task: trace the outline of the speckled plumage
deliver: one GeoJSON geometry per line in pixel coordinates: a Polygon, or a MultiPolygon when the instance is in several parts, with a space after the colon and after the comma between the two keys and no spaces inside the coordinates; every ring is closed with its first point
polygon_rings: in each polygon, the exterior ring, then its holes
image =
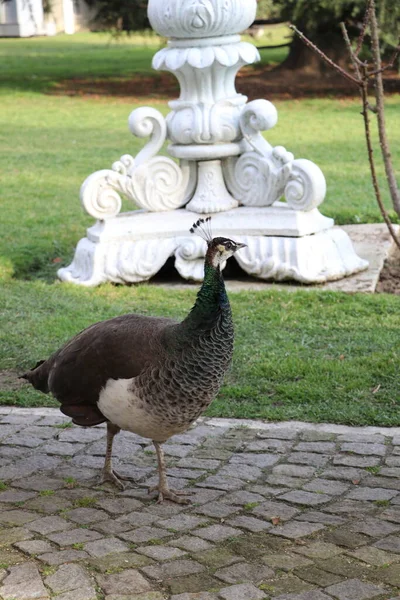
{"type": "Polygon", "coordinates": [[[160,478],[158,489],[160,501],[167,498],[176,502],[185,502],[167,484],[163,454],[160,444],[175,434],[185,431],[204,411],[216,396],[232,359],[234,334],[231,311],[220,267],[221,263],[243,246],[225,238],[209,239],[205,263],[205,277],[194,306],[186,318],[180,324],[168,319],[129,314],[92,325],[73,338],[47,360],[37,364],[35,368],[23,375],[35,388],[45,393],[51,392],[60,403],[61,411],[72,418],[74,423],[84,426],[91,426],[107,421],[107,449],[102,481],[110,481],[123,489],[122,478],[112,468],[111,460],[113,437],[122,429],[152,439],[156,448],[160,478]]]}

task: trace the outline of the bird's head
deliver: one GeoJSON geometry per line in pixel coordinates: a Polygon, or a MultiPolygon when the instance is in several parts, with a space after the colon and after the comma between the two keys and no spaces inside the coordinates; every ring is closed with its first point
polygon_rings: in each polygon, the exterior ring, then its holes
{"type": "Polygon", "coordinates": [[[235,254],[239,249],[246,247],[246,244],[236,242],[231,239],[222,237],[216,237],[208,242],[208,248],[207,252],[206,257],[214,267],[218,267],[229,258],[235,254]]]}
{"type": "Polygon", "coordinates": [[[246,247],[246,244],[236,242],[231,239],[223,237],[212,237],[211,228],[211,217],[207,217],[206,219],[200,219],[190,228],[191,233],[195,233],[204,239],[208,246],[206,257],[206,261],[214,267],[217,268],[240,249],[246,247]]]}

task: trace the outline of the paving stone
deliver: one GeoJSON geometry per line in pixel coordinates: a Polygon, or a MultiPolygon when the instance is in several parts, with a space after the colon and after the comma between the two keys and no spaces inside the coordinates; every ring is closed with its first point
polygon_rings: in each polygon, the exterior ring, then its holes
{"type": "Polygon", "coordinates": [[[380,471],[379,475],[387,477],[400,478],[400,467],[382,467],[380,471]]]}
{"type": "Polygon", "coordinates": [[[228,504],[248,505],[256,503],[261,503],[265,501],[265,499],[262,495],[244,490],[239,491],[224,495],[226,496],[222,500],[228,504]]]}
{"type": "Polygon", "coordinates": [[[28,500],[37,496],[38,495],[34,492],[20,491],[11,489],[0,493],[0,503],[9,503],[24,502],[28,500]]]}
{"type": "Polygon", "coordinates": [[[34,510],[40,513],[53,514],[71,507],[72,503],[65,498],[55,495],[51,496],[36,496],[34,499],[30,500],[24,504],[24,507],[29,510],[34,510]]]}
{"type": "Polygon", "coordinates": [[[296,521],[293,521],[282,526],[278,526],[270,530],[270,534],[277,535],[290,539],[296,539],[300,538],[305,537],[323,529],[324,529],[324,525],[316,523],[312,523],[296,521]]]}
{"type": "Polygon", "coordinates": [[[22,563],[27,558],[14,547],[6,546],[1,548],[0,549],[0,564],[8,567],[18,564],[22,563]]]}
{"type": "Polygon", "coordinates": [[[369,444],[385,444],[387,438],[380,434],[368,434],[360,433],[356,431],[354,431],[347,433],[338,435],[337,440],[342,442],[364,443],[369,444]]]}
{"type": "Polygon", "coordinates": [[[58,436],[59,441],[64,442],[80,442],[84,444],[99,440],[101,438],[105,438],[107,432],[101,429],[91,428],[72,427],[61,431],[58,436]]]}
{"type": "Polygon", "coordinates": [[[390,456],[385,459],[385,463],[387,466],[394,467],[399,467],[400,465],[400,456],[390,456]]]}
{"type": "Polygon", "coordinates": [[[88,562],[96,571],[104,574],[108,574],[112,572],[119,572],[128,569],[142,567],[152,563],[151,559],[135,552],[130,552],[128,553],[120,553],[98,558],[90,558],[88,562]]]}
{"type": "Polygon", "coordinates": [[[351,530],[368,535],[368,536],[380,538],[391,534],[396,532],[400,530],[400,525],[396,525],[380,520],[382,519],[367,518],[367,519],[351,524],[351,530]]]}
{"type": "Polygon", "coordinates": [[[399,554],[400,554],[400,536],[390,536],[378,542],[374,543],[374,546],[378,548],[399,554]]]}
{"type": "Polygon", "coordinates": [[[261,477],[262,473],[261,469],[255,466],[249,466],[251,465],[237,463],[233,465],[228,465],[219,470],[219,475],[241,479],[248,482],[257,481],[261,477]]]}
{"type": "Polygon", "coordinates": [[[52,566],[60,565],[66,563],[82,560],[89,558],[89,556],[86,552],[73,549],[55,552],[49,552],[38,556],[38,559],[52,566]]]}
{"type": "Polygon", "coordinates": [[[194,535],[212,542],[221,542],[231,537],[235,537],[244,534],[240,529],[234,528],[222,525],[213,525],[195,530],[191,533],[194,535]]]}
{"type": "Polygon", "coordinates": [[[46,600],[50,597],[43,583],[39,571],[35,564],[29,562],[24,564],[15,566],[9,569],[9,573],[3,580],[0,589],[0,596],[6,600],[46,600]]]}
{"type": "Polygon", "coordinates": [[[2,532],[0,528],[0,547],[11,544],[20,541],[28,540],[34,537],[32,532],[22,527],[15,527],[13,528],[3,529],[2,532]]]}
{"type": "Polygon", "coordinates": [[[97,600],[97,596],[96,591],[93,587],[84,587],[86,588],[81,588],[66,592],[57,596],[57,600],[97,600]]]}
{"type": "Polygon", "coordinates": [[[143,554],[148,557],[158,561],[166,561],[177,558],[181,558],[187,555],[187,553],[177,548],[170,547],[166,546],[145,546],[136,548],[136,552],[143,554]]]}
{"type": "Polygon", "coordinates": [[[336,446],[334,442],[308,442],[302,441],[294,447],[294,450],[299,451],[305,452],[325,454],[329,454],[335,451],[336,446]]]}
{"type": "Polygon", "coordinates": [[[350,485],[337,481],[333,480],[321,479],[314,479],[314,480],[305,485],[303,488],[305,490],[318,493],[327,494],[332,496],[341,495],[345,493],[349,489],[350,485]]]}
{"type": "Polygon", "coordinates": [[[261,452],[270,450],[271,451],[279,453],[285,453],[293,446],[293,442],[287,441],[283,441],[275,439],[267,439],[265,440],[252,442],[247,446],[247,450],[253,452],[261,452]]]}
{"type": "Polygon", "coordinates": [[[180,594],[184,592],[193,593],[205,591],[203,590],[217,589],[221,582],[213,577],[212,577],[205,572],[201,572],[187,576],[177,577],[168,581],[168,587],[171,594],[180,594]]]}
{"type": "Polygon", "coordinates": [[[236,585],[221,589],[218,596],[224,600],[263,600],[267,596],[260,590],[253,585],[248,583],[246,584],[242,584],[236,585]]]}
{"type": "Polygon", "coordinates": [[[117,515],[134,511],[143,507],[143,504],[139,501],[135,499],[131,498],[125,498],[118,497],[114,498],[104,498],[96,501],[96,505],[105,510],[109,513],[117,515]]]}
{"type": "Polygon", "coordinates": [[[209,568],[214,569],[222,568],[237,563],[243,562],[243,557],[233,553],[223,546],[213,547],[209,550],[204,551],[196,553],[194,557],[197,561],[205,565],[209,568]]]}
{"type": "MultiPolygon", "coordinates": [[[[157,520],[157,516],[146,512],[133,511],[120,517],[116,519],[116,523],[127,524],[131,526],[130,528],[134,527],[138,527],[150,525],[157,520]]],[[[96,528],[98,528],[100,524],[96,523],[96,528]]]]}
{"type": "Polygon", "coordinates": [[[287,488],[291,488],[298,489],[307,483],[308,479],[293,477],[286,476],[275,474],[271,474],[267,476],[266,481],[272,486],[283,486],[287,488]]]}
{"type": "Polygon", "coordinates": [[[267,453],[262,453],[258,454],[252,453],[240,453],[232,456],[229,462],[232,464],[248,464],[256,466],[262,469],[275,465],[281,458],[275,454],[267,453]]]}
{"type": "Polygon", "coordinates": [[[370,542],[370,539],[366,536],[362,534],[353,532],[347,527],[338,528],[333,531],[325,532],[324,539],[328,542],[337,545],[352,549],[365,545],[370,542]]]}
{"type": "Polygon", "coordinates": [[[29,431],[30,435],[44,439],[49,439],[53,438],[57,435],[57,431],[58,430],[53,427],[48,426],[39,426],[35,425],[29,427],[29,431]]]}
{"type": "Polygon", "coordinates": [[[123,539],[137,544],[148,542],[151,540],[156,540],[171,536],[171,533],[159,528],[144,526],[132,531],[124,532],[118,535],[123,539]]]}
{"type": "Polygon", "coordinates": [[[351,579],[328,587],[325,591],[329,594],[340,600],[364,600],[378,596],[384,593],[382,589],[374,585],[362,582],[358,579],[351,579]]]}
{"type": "Polygon", "coordinates": [[[84,449],[84,444],[75,444],[66,442],[52,441],[42,447],[41,450],[46,453],[50,455],[68,456],[72,456],[84,449]]]}
{"type": "Polygon", "coordinates": [[[333,465],[342,465],[352,467],[362,467],[360,468],[374,467],[380,464],[381,459],[379,457],[373,456],[348,455],[344,454],[339,454],[333,457],[333,465]]]}
{"type": "MultiPolygon", "coordinates": [[[[381,472],[376,476],[370,475],[364,478],[362,484],[368,487],[381,488],[400,491],[400,478],[396,477],[384,477],[381,472]]],[[[398,497],[393,499],[393,502],[400,502],[400,497],[398,497]]]]}
{"type": "Polygon", "coordinates": [[[352,551],[347,553],[348,555],[364,562],[371,565],[379,567],[379,566],[388,565],[394,562],[400,562],[400,555],[394,555],[379,549],[372,546],[365,546],[352,551]]]}
{"type": "Polygon", "coordinates": [[[287,459],[289,463],[309,465],[319,467],[324,467],[331,458],[330,456],[325,454],[321,454],[301,452],[294,452],[288,456],[287,459]]]}
{"type": "Polygon", "coordinates": [[[259,494],[264,496],[268,498],[272,497],[277,496],[287,491],[287,487],[275,487],[268,485],[253,485],[247,487],[247,490],[253,493],[259,494]]]}
{"type": "Polygon", "coordinates": [[[103,575],[98,576],[97,579],[100,586],[105,594],[115,594],[120,595],[127,594],[131,594],[132,590],[137,594],[144,592],[151,591],[152,587],[146,579],[135,569],[128,569],[121,573],[103,576],[103,575]]]}
{"type": "Polygon", "coordinates": [[[34,512],[16,509],[14,510],[8,510],[0,513],[0,523],[12,526],[17,526],[26,524],[36,519],[38,515],[34,512]]]}
{"type": "Polygon", "coordinates": [[[175,531],[180,532],[193,529],[207,522],[207,520],[190,515],[180,514],[182,515],[175,516],[169,519],[158,521],[157,525],[166,529],[175,531]]]}
{"type": "Polygon", "coordinates": [[[204,571],[205,567],[196,561],[187,559],[181,559],[179,560],[175,560],[161,565],[143,567],[142,570],[146,575],[152,579],[159,581],[169,580],[170,579],[198,573],[204,571]]]}
{"type": "Polygon", "coordinates": [[[173,478],[188,479],[194,480],[202,477],[208,473],[204,470],[173,467],[168,469],[168,476],[173,478]]]}
{"type": "Polygon", "coordinates": [[[162,448],[164,448],[164,452],[166,456],[171,456],[181,458],[186,457],[192,450],[191,446],[185,445],[167,444],[162,448]]]}
{"type": "Polygon", "coordinates": [[[271,438],[272,439],[293,440],[297,438],[298,432],[290,428],[285,429],[279,429],[263,430],[257,433],[257,438],[262,439],[267,439],[271,438]]]}
{"type": "Polygon", "coordinates": [[[296,521],[307,521],[310,523],[324,523],[324,525],[340,525],[346,521],[346,519],[342,519],[342,517],[337,517],[333,515],[327,515],[326,513],[312,510],[303,513],[295,517],[296,521]]]}
{"type": "Polygon", "coordinates": [[[32,424],[40,420],[40,415],[36,415],[32,412],[29,414],[11,414],[4,416],[1,420],[2,424],[11,424],[20,425],[24,427],[28,425],[32,424]]]}
{"type": "Polygon", "coordinates": [[[15,543],[15,546],[24,552],[33,555],[37,555],[53,551],[52,550],[52,545],[42,540],[32,540],[30,541],[24,541],[15,543]]]}
{"type": "Polygon", "coordinates": [[[248,516],[244,515],[240,515],[230,520],[227,523],[227,524],[234,527],[238,527],[254,532],[259,532],[264,531],[271,528],[272,524],[265,521],[248,516]]]}
{"type": "Polygon", "coordinates": [[[128,546],[120,540],[114,537],[110,537],[94,541],[88,543],[84,545],[84,549],[90,556],[95,557],[101,557],[106,556],[110,554],[115,554],[121,552],[126,552],[129,550],[129,546],[128,546]]]}
{"type": "Polygon", "coordinates": [[[295,569],[312,565],[312,561],[306,558],[287,553],[283,554],[275,553],[273,554],[267,554],[262,557],[262,561],[269,566],[274,569],[278,569],[282,571],[289,572],[295,569]]]}
{"type": "Polygon", "coordinates": [[[367,515],[376,511],[376,505],[366,501],[365,502],[353,500],[349,499],[350,500],[344,499],[346,500],[340,500],[336,502],[324,507],[324,511],[329,513],[340,514],[344,514],[358,517],[357,516],[361,514],[367,515]]]}
{"type": "Polygon", "coordinates": [[[340,467],[338,466],[329,468],[322,472],[320,476],[323,478],[330,479],[349,481],[351,482],[356,481],[360,481],[365,475],[365,471],[352,467],[340,467]]]}
{"type": "Polygon", "coordinates": [[[46,577],[45,584],[55,593],[60,593],[87,587],[91,587],[91,580],[85,571],[81,566],[72,564],[62,565],[53,575],[46,577]]]}
{"type": "Polygon", "coordinates": [[[382,518],[395,523],[400,523],[400,510],[392,509],[388,509],[381,513],[380,516],[382,518]]]}
{"type": "Polygon", "coordinates": [[[46,476],[47,475],[35,475],[30,477],[15,481],[14,484],[17,487],[28,490],[35,490],[37,491],[50,490],[54,491],[64,486],[64,483],[58,479],[46,476]]]}
{"type": "Polygon", "coordinates": [[[177,467],[184,468],[196,469],[215,470],[219,468],[222,462],[218,460],[208,459],[187,458],[183,458],[177,463],[177,467]]]}
{"type": "Polygon", "coordinates": [[[299,546],[292,549],[292,551],[311,558],[325,559],[342,554],[345,551],[334,544],[318,541],[316,542],[310,543],[304,546],[299,546]]]}
{"type": "Polygon", "coordinates": [[[366,501],[374,501],[389,500],[398,494],[396,491],[379,488],[361,487],[357,487],[349,492],[347,498],[352,499],[366,501]]]}
{"type": "Polygon", "coordinates": [[[299,510],[294,508],[275,501],[267,501],[254,508],[251,512],[253,514],[264,518],[265,519],[270,520],[274,518],[278,518],[282,521],[285,521],[291,519],[299,513],[299,510]]]}
{"type": "Polygon", "coordinates": [[[43,535],[54,532],[70,529],[73,527],[72,524],[61,518],[57,516],[48,516],[31,522],[27,524],[27,528],[31,530],[39,533],[43,535]]]}
{"type": "Polygon", "coordinates": [[[213,501],[219,498],[224,497],[224,492],[219,490],[214,489],[210,489],[195,487],[197,488],[189,487],[185,489],[190,493],[190,500],[194,506],[203,505],[213,501]]]}
{"type": "Polygon", "coordinates": [[[325,504],[330,501],[332,497],[322,493],[314,493],[306,491],[299,490],[288,492],[279,497],[279,499],[282,499],[288,502],[305,506],[316,506],[321,504],[325,504]]]}
{"type": "Polygon", "coordinates": [[[393,565],[387,566],[387,565],[383,568],[376,569],[371,576],[371,579],[377,580],[378,582],[382,582],[396,587],[400,587],[400,569],[399,565],[393,565]]]}
{"type": "Polygon", "coordinates": [[[220,502],[212,502],[194,510],[196,511],[194,512],[216,518],[224,518],[233,514],[239,511],[240,507],[227,504],[220,502]]]}
{"type": "Polygon", "coordinates": [[[165,600],[165,595],[160,592],[156,592],[152,591],[153,592],[147,592],[139,594],[129,595],[124,594],[124,595],[117,594],[107,595],[104,600],[165,600]]]}
{"type": "Polygon", "coordinates": [[[303,598],[303,593],[314,590],[315,586],[314,585],[302,580],[293,574],[289,574],[285,576],[268,581],[268,591],[273,593],[274,596],[280,599],[288,597],[292,598],[296,593],[296,600],[300,594],[303,598]]]}
{"type": "Polygon", "coordinates": [[[68,546],[79,543],[83,543],[91,541],[98,539],[102,537],[102,535],[96,531],[88,529],[73,529],[65,532],[48,534],[47,538],[56,543],[62,547],[68,546]]]}
{"type": "Polygon", "coordinates": [[[191,536],[187,535],[171,541],[167,543],[190,552],[199,552],[208,550],[214,547],[213,545],[206,541],[202,539],[195,536],[191,536]]]}
{"type": "Polygon", "coordinates": [[[276,596],[276,600],[330,600],[330,597],[322,592],[316,590],[312,590],[307,592],[302,592],[298,594],[284,594],[277,597],[276,596]]]}
{"type": "Polygon", "coordinates": [[[325,560],[315,560],[316,566],[324,571],[327,571],[344,577],[350,579],[355,577],[362,578],[370,573],[370,567],[368,567],[364,564],[354,560],[352,560],[345,556],[342,555],[333,557],[325,560]]]}
{"type": "Polygon", "coordinates": [[[88,524],[105,520],[107,517],[107,513],[101,510],[90,508],[81,507],[66,512],[65,517],[70,520],[81,525],[86,525],[88,524]]]}
{"type": "Polygon", "coordinates": [[[273,468],[273,474],[278,475],[284,475],[282,476],[305,478],[305,479],[313,477],[315,473],[315,468],[311,466],[296,465],[284,464],[279,464],[273,468]]]}
{"type": "Polygon", "coordinates": [[[377,443],[353,443],[349,442],[341,444],[341,450],[344,452],[350,452],[355,454],[359,454],[365,456],[374,455],[381,456],[385,456],[387,451],[387,447],[383,444],[377,443]]]}
{"type": "Polygon", "coordinates": [[[205,481],[195,484],[200,487],[211,488],[227,491],[241,489],[244,485],[244,481],[232,477],[228,477],[217,475],[213,475],[208,477],[205,481]]]}
{"type": "Polygon", "coordinates": [[[94,530],[99,531],[103,533],[113,535],[128,531],[132,529],[132,525],[126,522],[124,523],[117,520],[107,519],[107,520],[97,523],[92,524],[91,526],[94,530]]]}
{"type": "MultiPolygon", "coordinates": [[[[147,489],[150,489],[158,485],[159,479],[159,474],[151,476],[153,477],[147,479],[139,484],[147,489]]],[[[189,485],[189,479],[177,478],[177,477],[173,479],[173,488],[180,490],[182,490],[189,485]]],[[[121,474],[124,472],[120,470],[121,474]]]]}
{"type": "Polygon", "coordinates": [[[189,593],[185,593],[177,595],[173,595],[170,600],[217,600],[217,595],[206,592],[198,592],[200,593],[195,593],[193,594],[189,593]]]}
{"type": "Polygon", "coordinates": [[[315,566],[311,566],[303,569],[297,569],[295,573],[302,579],[308,582],[319,586],[320,587],[324,588],[340,582],[343,580],[343,576],[336,575],[322,570],[315,566]]]}
{"type": "Polygon", "coordinates": [[[257,585],[261,583],[265,579],[274,576],[274,572],[266,566],[242,562],[244,563],[239,563],[217,570],[214,574],[214,576],[226,583],[240,583],[251,582],[257,585]]]}
{"type": "Polygon", "coordinates": [[[7,438],[7,444],[26,447],[29,448],[35,448],[43,444],[44,440],[36,436],[31,435],[24,433],[15,434],[7,438]]]}

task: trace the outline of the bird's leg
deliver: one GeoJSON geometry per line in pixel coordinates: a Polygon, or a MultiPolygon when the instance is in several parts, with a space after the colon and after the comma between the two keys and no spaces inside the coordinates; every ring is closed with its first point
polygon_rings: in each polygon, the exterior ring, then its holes
{"type": "Polygon", "coordinates": [[[100,483],[110,482],[120,489],[124,491],[125,487],[121,480],[131,481],[135,481],[134,478],[123,476],[117,473],[112,467],[112,449],[114,437],[120,432],[120,427],[117,426],[107,421],[107,439],[106,454],[105,461],[102,473],[102,477],[100,483]]]}
{"type": "Polygon", "coordinates": [[[159,484],[150,489],[149,492],[158,491],[158,503],[162,503],[166,499],[181,504],[189,504],[190,500],[179,497],[191,493],[179,490],[170,489],[168,485],[166,473],[166,469],[163,450],[160,443],[153,441],[157,454],[159,477],[159,484]]]}

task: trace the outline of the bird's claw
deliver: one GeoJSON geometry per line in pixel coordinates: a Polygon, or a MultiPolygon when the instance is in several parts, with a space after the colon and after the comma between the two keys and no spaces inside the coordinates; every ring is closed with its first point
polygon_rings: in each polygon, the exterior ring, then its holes
{"type": "Polygon", "coordinates": [[[103,470],[102,475],[100,481],[100,485],[109,482],[116,486],[116,487],[122,491],[126,490],[126,486],[122,481],[128,481],[135,482],[134,478],[121,475],[117,472],[113,470],[109,469],[110,470],[103,470]]]}
{"type": "Polygon", "coordinates": [[[149,489],[149,495],[153,492],[158,492],[158,496],[157,503],[162,504],[166,499],[179,504],[186,505],[191,503],[190,499],[181,497],[186,496],[191,494],[192,492],[187,491],[183,490],[179,490],[171,489],[167,487],[163,487],[156,485],[149,489]]]}

